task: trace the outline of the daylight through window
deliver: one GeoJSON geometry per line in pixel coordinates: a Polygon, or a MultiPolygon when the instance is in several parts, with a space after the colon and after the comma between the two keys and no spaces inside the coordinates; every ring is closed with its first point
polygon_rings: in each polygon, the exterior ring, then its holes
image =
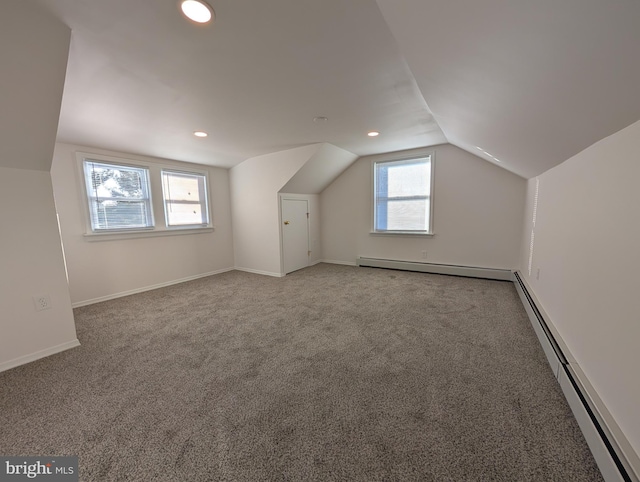
{"type": "Polygon", "coordinates": [[[85,182],[89,204],[91,225],[93,231],[119,230],[152,228],[154,225],[151,207],[148,170],[144,168],[127,166],[98,162],[91,160],[84,160],[84,166],[85,182]]]}
{"type": "Polygon", "coordinates": [[[168,226],[207,225],[209,222],[206,198],[206,179],[204,175],[198,174],[163,170],[162,175],[166,222],[168,226]]]}
{"type": "Polygon", "coordinates": [[[432,156],[426,156],[419,158],[406,160],[378,162],[374,163],[374,232],[401,232],[425,234],[431,233],[432,156]]]}
{"type": "Polygon", "coordinates": [[[101,239],[123,239],[137,237],[188,234],[198,232],[212,232],[211,207],[209,203],[208,171],[185,164],[185,171],[178,163],[160,164],[111,158],[105,156],[76,153],[84,181],[87,198],[86,235],[88,240],[99,240],[101,235],[113,235],[101,239]]]}

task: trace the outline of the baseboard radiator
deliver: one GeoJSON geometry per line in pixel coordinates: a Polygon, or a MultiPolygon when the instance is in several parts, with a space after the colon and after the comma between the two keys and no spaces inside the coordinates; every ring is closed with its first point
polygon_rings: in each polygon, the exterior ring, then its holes
{"type": "Polygon", "coordinates": [[[513,281],[538,338],[567,401],[575,417],[604,478],[608,482],[639,482],[638,476],[633,469],[603,422],[588,394],[582,386],[553,335],[519,273],[515,272],[513,276],[513,281]]]}
{"type": "Polygon", "coordinates": [[[359,257],[357,260],[357,266],[382,268],[450,275],[510,281],[512,280],[512,273],[510,270],[462,266],[404,261],[382,259],[359,257]]]}

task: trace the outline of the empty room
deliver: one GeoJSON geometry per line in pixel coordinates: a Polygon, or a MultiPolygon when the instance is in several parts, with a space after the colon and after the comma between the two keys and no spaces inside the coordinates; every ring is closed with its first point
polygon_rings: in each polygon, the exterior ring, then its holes
{"type": "Polygon", "coordinates": [[[640,3],[629,0],[544,0],[535,2],[416,0],[109,0],[25,0],[0,3],[0,427],[0,480],[343,481],[640,481],[640,306],[634,272],[640,268],[640,196],[640,3]]]}

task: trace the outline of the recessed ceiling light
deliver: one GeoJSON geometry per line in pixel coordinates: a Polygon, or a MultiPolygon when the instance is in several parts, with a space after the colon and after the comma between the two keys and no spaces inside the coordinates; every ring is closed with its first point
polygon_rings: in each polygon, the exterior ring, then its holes
{"type": "Polygon", "coordinates": [[[181,3],[181,9],[185,16],[186,16],[193,21],[199,23],[207,23],[212,20],[214,13],[213,9],[205,2],[198,0],[183,0],[181,3]]]}
{"type": "Polygon", "coordinates": [[[371,131],[366,134],[370,137],[374,137],[379,136],[380,133],[376,131],[371,131]]]}
{"type": "Polygon", "coordinates": [[[317,123],[324,123],[328,121],[328,118],[323,116],[316,116],[318,117],[314,117],[313,121],[317,123]]]}
{"type": "Polygon", "coordinates": [[[208,136],[208,134],[206,132],[202,131],[196,131],[192,134],[194,134],[194,136],[203,138],[208,136]]]}

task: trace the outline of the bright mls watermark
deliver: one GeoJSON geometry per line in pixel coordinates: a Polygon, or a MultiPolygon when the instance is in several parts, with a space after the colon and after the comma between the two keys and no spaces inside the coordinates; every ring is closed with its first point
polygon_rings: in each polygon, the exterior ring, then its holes
{"type": "Polygon", "coordinates": [[[79,478],[78,473],[78,456],[44,457],[12,457],[0,456],[0,482],[32,481],[63,482],[78,482],[79,478]]]}

